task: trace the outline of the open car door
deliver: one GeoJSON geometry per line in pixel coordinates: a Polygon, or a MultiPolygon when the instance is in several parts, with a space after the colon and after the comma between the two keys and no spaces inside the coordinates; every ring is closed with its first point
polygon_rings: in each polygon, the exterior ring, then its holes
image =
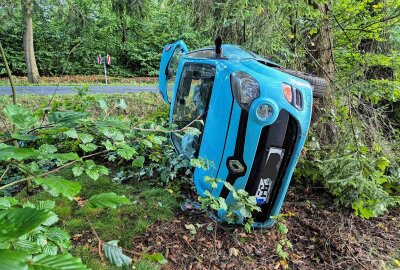
{"type": "Polygon", "coordinates": [[[160,64],[159,75],[159,90],[164,100],[167,104],[171,104],[176,77],[179,62],[181,58],[188,50],[186,44],[181,40],[174,43],[166,45],[163,50],[160,64]]]}

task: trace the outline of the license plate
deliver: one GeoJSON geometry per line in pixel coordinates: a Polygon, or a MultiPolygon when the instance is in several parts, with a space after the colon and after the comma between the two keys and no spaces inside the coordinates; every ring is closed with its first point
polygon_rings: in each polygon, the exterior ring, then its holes
{"type": "Polygon", "coordinates": [[[272,147],[270,147],[267,156],[266,160],[257,190],[255,195],[258,206],[269,202],[272,191],[277,179],[276,180],[279,170],[284,154],[284,149],[272,147]]]}

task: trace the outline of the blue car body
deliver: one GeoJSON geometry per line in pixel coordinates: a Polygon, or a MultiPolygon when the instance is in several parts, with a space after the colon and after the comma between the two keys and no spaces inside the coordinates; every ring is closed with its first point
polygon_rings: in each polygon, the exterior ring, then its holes
{"type": "MultiPolygon", "coordinates": [[[[216,55],[213,46],[190,52],[182,40],[164,47],[159,71],[159,90],[165,101],[171,105],[170,120],[181,128],[196,119],[204,119],[204,126],[197,126],[203,133],[197,136],[170,135],[177,151],[189,157],[201,157],[213,162],[214,166],[206,170],[195,168],[193,178],[198,195],[203,196],[206,189],[216,197],[225,197],[228,204],[234,203],[234,199],[230,191],[221,183],[214,189],[204,180],[204,176],[210,176],[230,182],[237,189],[244,189],[255,196],[262,211],[253,215],[256,227],[269,227],[274,223],[270,217],[279,214],[294,170],[307,136],[310,124],[313,98],[311,85],[306,81],[278,70],[279,65],[234,45],[222,44],[222,55],[216,55]]],[[[218,215],[223,219],[224,214],[221,210],[218,215]]]]}

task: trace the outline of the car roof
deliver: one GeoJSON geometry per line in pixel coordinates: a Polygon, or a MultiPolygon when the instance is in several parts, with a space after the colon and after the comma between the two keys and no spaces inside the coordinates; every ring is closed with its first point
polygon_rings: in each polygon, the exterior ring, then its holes
{"type": "MultiPolygon", "coordinates": [[[[221,59],[243,60],[244,59],[253,59],[263,63],[267,65],[272,66],[280,67],[280,65],[270,60],[260,56],[252,52],[247,51],[240,47],[236,45],[228,44],[222,44],[222,55],[221,59]]],[[[215,58],[215,53],[206,53],[209,52],[214,51],[214,47],[208,46],[210,47],[206,47],[188,52],[185,56],[192,58],[215,58]]]]}

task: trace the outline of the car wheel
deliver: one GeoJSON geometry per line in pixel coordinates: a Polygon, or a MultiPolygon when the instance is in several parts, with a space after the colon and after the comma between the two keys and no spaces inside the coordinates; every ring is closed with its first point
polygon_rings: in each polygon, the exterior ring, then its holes
{"type": "Polygon", "coordinates": [[[285,69],[281,69],[281,71],[305,80],[308,81],[313,88],[313,97],[316,98],[320,98],[324,97],[326,93],[327,83],[325,79],[309,74],[303,72],[292,70],[285,69]]]}

